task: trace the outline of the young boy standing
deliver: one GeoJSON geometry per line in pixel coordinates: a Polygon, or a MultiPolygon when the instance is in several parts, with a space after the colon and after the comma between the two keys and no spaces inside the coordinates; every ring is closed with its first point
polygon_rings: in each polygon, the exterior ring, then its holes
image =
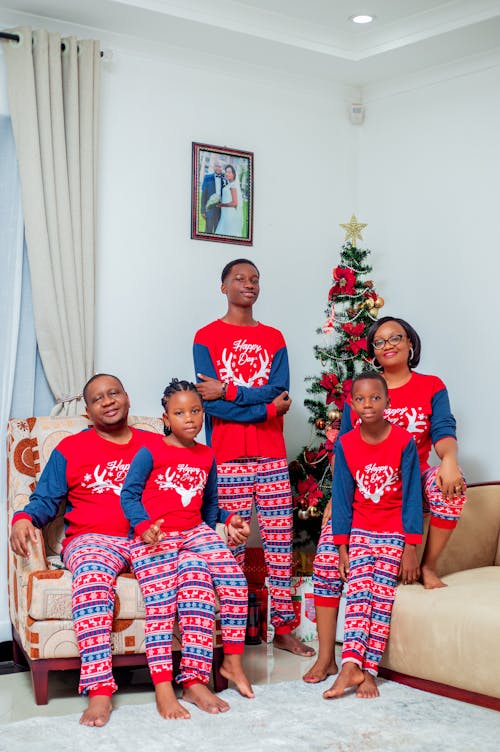
{"type": "Polygon", "coordinates": [[[348,687],[357,686],[357,697],[369,698],[379,696],[376,678],[389,633],[390,619],[399,572],[404,584],[414,583],[420,575],[415,546],[422,541],[422,497],[417,449],[413,437],[405,430],[386,421],[383,414],[389,403],[386,381],[377,372],[366,372],[355,378],[352,385],[352,407],[361,421],[358,427],[340,437],[336,444],[333,486],[332,525],[334,542],[339,548],[339,568],[341,578],[348,583],[341,671],[331,688],[322,694],[326,699],[340,697],[348,687]]]}
{"type": "MultiPolygon", "coordinates": [[[[274,646],[308,658],[316,652],[291,635],[291,625],[294,616],[290,591],[292,554],[292,503],[283,431],[283,416],[290,408],[288,355],[283,335],[275,328],[262,324],[253,318],[253,306],[259,295],[259,272],[254,263],[246,259],[238,259],[226,264],[221,276],[221,291],[227,298],[228,306],[226,314],[198,331],[194,341],[194,361],[198,382],[197,387],[203,399],[206,418],[206,440],[214,451],[217,462],[219,505],[230,512],[237,512],[249,522],[254,498],[267,567],[271,602],[271,621],[275,629],[274,646]]],[[[234,548],[234,555],[242,567],[244,563],[244,545],[234,548]]]]}

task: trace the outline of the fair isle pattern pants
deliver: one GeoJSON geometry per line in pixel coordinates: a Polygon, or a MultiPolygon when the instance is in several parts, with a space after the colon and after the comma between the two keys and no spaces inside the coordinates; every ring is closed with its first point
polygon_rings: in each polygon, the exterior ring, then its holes
{"type": "MultiPolygon", "coordinates": [[[[334,543],[331,523],[327,523],[321,532],[313,567],[314,600],[317,605],[337,607],[339,602],[338,598],[341,593],[341,586],[339,592],[338,553],[334,543]]],[[[431,514],[430,526],[453,529],[457,524],[466,500],[466,494],[455,495],[451,500],[443,499],[442,494],[436,483],[436,479],[439,468],[435,466],[428,469],[422,474],[422,485],[424,505],[424,514],[431,514]]]]}
{"type": "MultiPolygon", "coordinates": [[[[146,612],[145,630],[148,665],[154,684],[172,680],[172,638],[177,590],[177,585],[182,580],[179,558],[182,554],[202,559],[209,571],[209,579],[205,585],[211,588],[210,577],[219,597],[221,625],[224,653],[243,653],[246,628],[248,589],[243,573],[229,550],[217,533],[203,522],[194,528],[166,533],[166,537],[157,544],[146,545],[138,535],[131,543],[131,557],[133,569],[141,587],[144,599],[146,612]]],[[[181,671],[181,676],[175,678],[187,685],[181,671]]],[[[186,603],[185,619],[190,609],[186,603]]],[[[210,633],[210,649],[212,644],[212,633],[210,633]]],[[[203,666],[197,666],[199,674],[203,666]]]]}
{"type": "Polygon", "coordinates": [[[389,634],[391,613],[396,591],[398,573],[405,541],[404,535],[397,533],[382,533],[355,529],[351,531],[349,546],[349,569],[342,657],[342,663],[353,662],[376,677],[389,634]]]}
{"type": "MultiPolygon", "coordinates": [[[[217,465],[219,503],[220,507],[232,513],[239,513],[249,524],[254,500],[267,569],[271,604],[271,621],[278,635],[291,632],[289,625],[294,616],[290,590],[292,559],[292,502],[288,468],[286,459],[259,458],[242,458],[217,465]]],[[[232,549],[235,557],[243,570],[245,546],[240,545],[232,549]]]]}
{"type": "MultiPolygon", "coordinates": [[[[81,670],[79,688],[80,694],[111,694],[118,689],[112,674],[112,663],[110,642],[117,575],[129,570],[131,541],[118,537],[90,534],[74,537],[65,548],[63,558],[65,565],[72,573],[72,612],[81,660],[81,670]]],[[[181,673],[190,684],[196,681],[206,683],[211,669],[214,619],[215,615],[214,594],[210,575],[203,561],[183,558],[179,565],[179,590],[177,602],[182,640],[182,652],[181,673]]]]}

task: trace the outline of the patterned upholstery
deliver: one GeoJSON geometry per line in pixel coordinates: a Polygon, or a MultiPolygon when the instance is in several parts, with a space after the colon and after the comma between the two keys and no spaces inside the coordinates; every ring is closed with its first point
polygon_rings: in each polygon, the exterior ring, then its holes
{"type": "MultiPolygon", "coordinates": [[[[21,647],[29,661],[78,657],[78,649],[71,616],[71,575],[64,567],[59,556],[63,534],[63,508],[56,519],[45,527],[39,543],[33,547],[29,559],[17,556],[9,549],[8,575],[9,581],[9,605],[11,621],[21,647]]],[[[24,508],[36,484],[52,450],[65,436],[79,432],[90,425],[88,418],[79,417],[40,417],[10,421],[7,430],[7,498],[9,527],[14,513],[24,508]]],[[[118,576],[112,635],[112,650],[114,655],[122,655],[144,653],[144,604],[137,581],[131,573],[118,576]]],[[[153,418],[129,416],[129,425],[162,433],[163,426],[161,420],[153,418]]],[[[220,623],[217,616],[213,647],[221,647],[220,623]]],[[[177,628],[173,648],[180,650],[179,634],[177,628]]]]}

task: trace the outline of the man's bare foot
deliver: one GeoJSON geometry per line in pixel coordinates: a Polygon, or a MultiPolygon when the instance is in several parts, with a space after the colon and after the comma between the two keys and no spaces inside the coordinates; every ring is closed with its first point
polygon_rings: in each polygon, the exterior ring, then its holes
{"type": "Polygon", "coordinates": [[[303,681],[310,683],[318,683],[324,681],[328,676],[338,674],[338,668],[335,659],[333,658],[327,663],[319,658],[318,658],[313,665],[303,676],[303,681]]]}
{"type": "Polygon", "coordinates": [[[112,701],[110,696],[102,695],[96,695],[89,698],[88,706],[80,718],[80,724],[88,726],[102,727],[108,722],[112,709],[112,701]]]}
{"type": "Polygon", "coordinates": [[[180,704],[177,699],[173,688],[171,682],[165,681],[155,685],[156,706],[159,713],[164,719],[188,719],[191,717],[189,711],[180,704]]]}
{"type": "Polygon", "coordinates": [[[421,576],[423,584],[425,589],[433,589],[442,588],[447,586],[437,575],[434,569],[432,569],[425,565],[421,566],[421,576]]]}
{"type": "Polygon", "coordinates": [[[220,698],[209,689],[206,685],[199,683],[194,683],[183,690],[182,699],[195,705],[200,709],[211,714],[215,714],[228,711],[230,707],[229,704],[220,698]]]}
{"type": "Polygon", "coordinates": [[[242,656],[239,654],[225,654],[223,662],[219,672],[227,679],[233,682],[239,691],[243,696],[251,699],[254,698],[254,693],[251,684],[244,671],[242,664],[242,656]]]}
{"type": "Polygon", "coordinates": [[[316,654],[316,651],[311,647],[307,646],[302,642],[290,633],[285,634],[275,634],[273,642],[274,646],[279,649],[288,651],[297,655],[310,658],[316,654]]]}
{"type": "Polygon", "coordinates": [[[366,671],[363,671],[364,676],[364,680],[359,686],[356,692],[356,697],[363,698],[371,698],[378,697],[380,693],[377,686],[376,679],[373,675],[366,671]]]}
{"type": "Polygon", "coordinates": [[[347,662],[343,665],[339,674],[331,688],[323,693],[323,697],[327,699],[340,697],[344,692],[347,689],[353,686],[359,687],[365,679],[363,671],[355,664],[351,662],[347,662]]]}

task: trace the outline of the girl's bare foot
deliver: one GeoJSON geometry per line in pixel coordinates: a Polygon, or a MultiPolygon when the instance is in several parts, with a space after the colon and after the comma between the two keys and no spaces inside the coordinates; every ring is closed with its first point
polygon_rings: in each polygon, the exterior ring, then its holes
{"type": "Polygon", "coordinates": [[[243,669],[242,662],[242,656],[239,654],[225,654],[223,663],[220,669],[220,673],[227,679],[233,682],[236,686],[238,690],[243,696],[251,699],[254,698],[254,693],[250,682],[243,669]]]}
{"type": "Polygon", "coordinates": [[[328,676],[338,674],[338,668],[336,662],[333,658],[326,662],[319,657],[318,658],[313,665],[303,676],[303,681],[310,683],[318,683],[324,681],[328,676]]]}
{"type": "Polygon", "coordinates": [[[355,664],[349,661],[344,664],[343,665],[337,678],[331,688],[323,693],[323,697],[327,699],[340,697],[344,692],[348,688],[361,685],[365,679],[363,671],[355,664]]]}
{"type": "Polygon", "coordinates": [[[364,676],[364,680],[359,686],[356,692],[356,697],[365,698],[371,698],[378,697],[380,693],[377,686],[376,679],[373,675],[366,671],[363,671],[364,676]]]}
{"type": "Polygon", "coordinates": [[[290,633],[287,634],[275,634],[273,642],[274,646],[279,649],[288,651],[294,654],[305,657],[313,657],[317,652],[311,647],[307,646],[302,642],[290,633]]]}
{"type": "Polygon", "coordinates": [[[88,726],[102,727],[108,722],[112,709],[112,701],[110,696],[102,695],[96,695],[89,698],[88,706],[80,718],[80,724],[88,726]]]}
{"type": "Polygon", "coordinates": [[[200,709],[211,714],[228,711],[230,707],[229,704],[220,698],[209,689],[206,685],[199,683],[194,683],[183,690],[182,699],[195,705],[200,709]]]}
{"type": "Polygon", "coordinates": [[[447,586],[437,575],[434,569],[432,569],[425,565],[422,565],[421,570],[421,576],[423,585],[425,589],[433,589],[442,588],[447,586]]]}
{"type": "Polygon", "coordinates": [[[177,699],[173,688],[171,682],[161,682],[155,686],[155,690],[157,710],[162,717],[166,719],[188,719],[191,717],[189,711],[180,704],[177,699]]]}

